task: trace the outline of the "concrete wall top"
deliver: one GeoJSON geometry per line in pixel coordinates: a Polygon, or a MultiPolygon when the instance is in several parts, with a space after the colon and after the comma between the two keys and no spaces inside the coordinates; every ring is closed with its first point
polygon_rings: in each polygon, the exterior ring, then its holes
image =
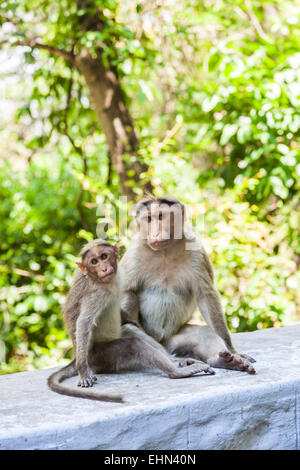
{"type": "MultiPolygon", "coordinates": [[[[172,381],[159,371],[143,371],[104,375],[98,378],[97,389],[109,393],[121,393],[127,401],[123,404],[97,402],[58,395],[47,388],[46,380],[52,369],[6,375],[0,376],[0,449],[148,449],[152,450],[159,449],[300,449],[300,323],[287,327],[262,330],[250,333],[241,333],[233,335],[234,344],[238,350],[255,357],[257,374],[253,376],[240,372],[217,369],[214,376],[200,376],[172,381]]],[[[77,377],[68,380],[75,385],[77,377]]]]}

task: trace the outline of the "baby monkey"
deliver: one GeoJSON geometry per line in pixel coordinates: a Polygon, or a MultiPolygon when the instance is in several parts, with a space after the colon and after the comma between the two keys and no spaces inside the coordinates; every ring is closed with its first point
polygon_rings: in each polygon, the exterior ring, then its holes
{"type": "Polygon", "coordinates": [[[51,375],[48,379],[48,386],[55,392],[70,396],[103,401],[124,402],[120,395],[107,395],[81,389],[92,387],[97,380],[95,374],[103,372],[116,372],[127,369],[139,367],[146,367],[163,370],[170,378],[179,378],[188,377],[201,372],[214,373],[208,366],[194,360],[188,360],[183,364],[190,364],[183,367],[172,359],[170,355],[162,349],[155,348],[148,342],[130,335],[130,324],[121,325],[120,303],[121,287],[121,276],[117,261],[119,257],[117,246],[100,239],[96,239],[84,246],[80,253],[81,260],[77,262],[79,269],[69,292],[63,312],[63,318],[73,343],[75,356],[70,364],[51,375]],[[61,381],[78,374],[81,390],[63,385],[61,381]]]}

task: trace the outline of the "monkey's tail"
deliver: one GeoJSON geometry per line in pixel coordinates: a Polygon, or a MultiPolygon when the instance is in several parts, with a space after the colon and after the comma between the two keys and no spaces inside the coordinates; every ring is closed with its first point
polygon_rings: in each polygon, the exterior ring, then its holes
{"type": "Polygon", "coordinates": [[[77,371],[74,359],[71,363],[50,375],[47,382],[50,389],[55,392],[64,395],[100,401],[112,402],[123,403],[124,401],[122,396],[118,395],[112,395],[100,394],[96,392],[84,390],[83,389],[79,390],[61,384],[65,379],[73,377],[77,375],[77,371]]]}

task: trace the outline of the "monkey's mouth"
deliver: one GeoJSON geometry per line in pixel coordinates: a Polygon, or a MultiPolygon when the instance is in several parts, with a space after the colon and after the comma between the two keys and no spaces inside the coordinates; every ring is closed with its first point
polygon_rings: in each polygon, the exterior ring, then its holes
{"type": "Polygon", "coordinates": [[[108,280],[112,278],[115,274],[115,271],[113,271],[109,273],[101,276],[101,280],[103,281],[104,280],[108,280]]]}

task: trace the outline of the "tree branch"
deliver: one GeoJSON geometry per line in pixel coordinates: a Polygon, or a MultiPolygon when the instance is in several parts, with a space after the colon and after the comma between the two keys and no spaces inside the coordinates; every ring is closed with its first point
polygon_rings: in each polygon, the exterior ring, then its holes
{"type": "Polygon", "coordinates": [[[251,1],[249,0],[245,0],[245,5],[251,23],[258,35],[262,40],[270,44],[274,44],[274,41],[270,38],[268,36],[264,31],[258,19],[253,10],[251,1]]]}
{"type": "Polygon", "coordinates": [[[69,62],[73,63],[74,59],[74,54],[55,47],[39,43],[40,42],[32,41],[25,42],[21,41],[15,41],[17,42],[9,43],[9,44],[13,46],[16,46],[29,47],[33,49],[35,48],[45,50],[54,55],[61,57],[69,62]]]}
{"type": "Polygon", "coordinates": [[[108,168],[107,181],[106,183],[109,188],[111,186],[112,178],[112,161],[111,156],[109,151],[107,152],[108,160],[108,168]]]}

